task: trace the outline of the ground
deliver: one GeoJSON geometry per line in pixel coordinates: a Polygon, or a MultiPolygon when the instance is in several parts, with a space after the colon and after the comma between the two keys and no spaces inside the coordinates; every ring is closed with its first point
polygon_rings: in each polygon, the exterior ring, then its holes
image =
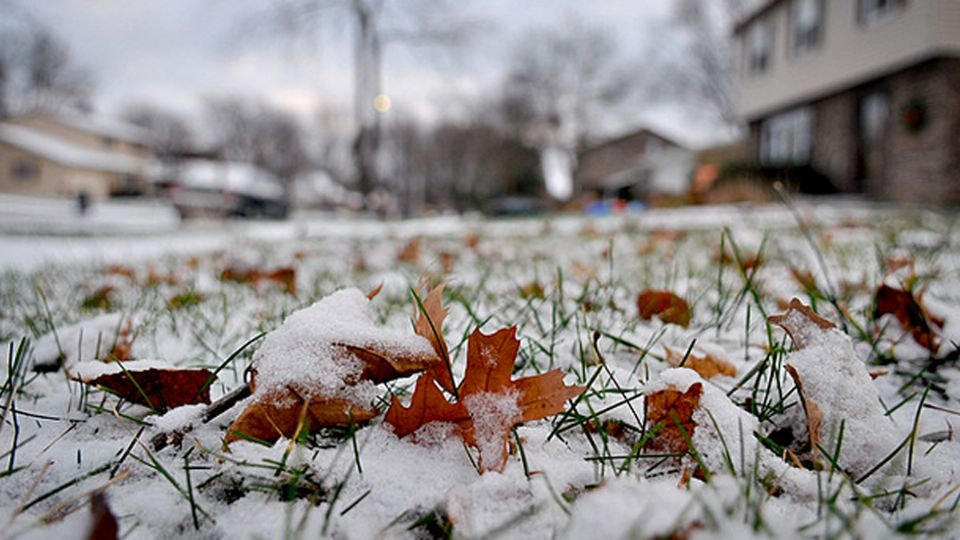
{"type": "MultiPolygon", "coordinates": [[[[960,447],[952,427],[960,410],[960,237],[950,213],[843,202],[802,200],[788,204],[688,208],[600,218],[568,216],[493,221],[448,217],[395,223],[318,215],[281,223],[189,224],[164,221],[152,230],[132,216],[73,219],[68,227],[8,218],[0,242],[0,340],[3,344],[0,506],[7,537],[85,537],[94,520],[87,501],[101,492],[126,538],[432,537],[580,538],[591,537],[886,537],[917,534],[958,535],[960,447]],[[478,472],[476,450],[463,444],[450,425],[430,424],[416,437],[398,438],[379,416],[359,426],[319,431],[265,445],[243,439],[223,446],[228,427],[246,405],[243,400],[214,418],[204,418],[205,404],[156,411],[68,377],[77,362],[114,355],[217,371],[210,398],[216,400],[244,385],[245,373],[265,338],[291,314],[343,288],[382,289],[367,307],[374,325],[411,334],[412,292],[422,277],[449,282],[442,298],[451,311],[442,328],[457,379],[464,373],[467,337],[479,326],[486,333],[516,325],[520,345],[514,377],[563,369],[566,383],[587,387],[560,414],[516,427],[504,471],[478,472]],[[836,330],[810,329],[808,344],[797,344],[768,316],[786,312],[793,297],[810,306],[836,330]],[[647,290],[674,292],[689,305],[688,326],[638,315],[637,294],[647,290]],[[691,417],[677,419],[685,429],[651,421],[652,397],[666,391],[700,396],[691,417]],[[877,290],[885,283],[904,294],[913,320],[877,310],[877,290]],[[689,367],[705,356],[726,361],[732,368],[709,379],[689,367]],[[821,415],[817,448],[811,448],[809,427],[814,409],[821,415]]],[[[376,386],[370,405],[383,411],[393,395],[408,401],[416,376],[376,386]]]]}

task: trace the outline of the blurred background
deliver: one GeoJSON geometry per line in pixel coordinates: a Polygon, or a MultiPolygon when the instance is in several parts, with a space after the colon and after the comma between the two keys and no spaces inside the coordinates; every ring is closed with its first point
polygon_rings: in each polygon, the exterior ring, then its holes
{"type": "Polygon", "coordinates": [[[369,213],[392,218],[475,212],[502,215],[563,211],[602,214],[678,205],[772,200],[774,183],[794,192],[929,205],[960,204],[960,3],[955,0],[480,0],[141,0],[0,0],[0,203],[8,221],[32,213],[69,212],[80,217],[100,207],[140,215],[157,208],[171,209],[181,218],[285,218],[293,212],[369,213]]]}

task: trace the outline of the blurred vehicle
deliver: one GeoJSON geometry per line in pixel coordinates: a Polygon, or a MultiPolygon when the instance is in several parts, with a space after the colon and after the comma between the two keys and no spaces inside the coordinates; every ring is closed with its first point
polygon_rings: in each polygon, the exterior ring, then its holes
{"type": "Polygon", "coordinates": [[[289,207],[283,187],[272,174],[252,164],[202,159],[190,159],[162,166],[158,176],[158,185],[164,189],[182,218],[256,218],[283,219],[289,214],[289,207]]]}
{"type": "Polygon", "coordinates": [[[505,196],[497,198],[491,200],[487,207],[487,214],[493,216],[515,216],[534,215],[547,210],[545,202],[540,198],[532,196],[505,196]]]}

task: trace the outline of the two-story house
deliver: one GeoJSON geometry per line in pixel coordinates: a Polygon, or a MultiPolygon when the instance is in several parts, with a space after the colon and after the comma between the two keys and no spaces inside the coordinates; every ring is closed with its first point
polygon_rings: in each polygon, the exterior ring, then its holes
{"type": "Polygon", "coordinates": [[[149,144],[148,134],[135,126],[104,118],[76,113],[51,113],[35,112],[0,123],[0,190],[22,194],[72,197],[82,193],[94,199],[120,195],[139,195],[148,192],[152,186],[150,178],[153,152],[149,144]]]}
{"type": "Polygon", "coordinates": [[[960,204],[960,0],[769,0],[736,27],[735,34],[740,44],[741,60],[739,114],[749,127],[749,145],[756,158],[764,163],[809,165],[828,177],[841,192],[862,193],[874,198],[929,203],[960,204]]]}

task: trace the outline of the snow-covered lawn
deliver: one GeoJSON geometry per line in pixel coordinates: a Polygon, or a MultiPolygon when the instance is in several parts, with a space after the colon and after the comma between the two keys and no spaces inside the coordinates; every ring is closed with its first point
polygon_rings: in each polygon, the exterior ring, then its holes
{"type": "MultiPolygon", "coordinates": [[[[0,338],[3,348],[0,442],[0,512],[5,536],[15,538],[86,537],[93,522],[89,499],[102,492],[125,538],[447,537],[471,538],[844,537],[874,538],[923,533],[960,535],[960,445],[952,426],[960,420],[960,228],[950,214],[848,203],[800,202],[792,209],[784,205],[700,207],[594,219],[570,216],[500,221],[449,218],[396,222],[301,218],[288,222],[166,227],[153,235],[141,226],[100,230],[82,237],[0,235],[0,338]],[[476,449],[465,445],[452,426],[428,425],[418,437],[398,438],[379,415],[363,425],[330,428],[265,445],[248,439],[222,443],[250,397],[215,415],[202,404],[157,411],[72,379],[93,365],[97,373],[118,369],[89,363],[111,355],[216,371],[209,389],[214,402],[244,386],[250,364],[268,339],[272,351],[311,350],[309,327],[262,338],[294,313],[343,288],[382,289],[359,316],[353,311],[317,330],[315,339],[328,340],[358,319],[383,328],[383,345],[429,350],[411,331],[412,292],[422,277],[449,282],[442,298],[451,311],[443,327],[455,381],[465,374],[468,335],[516,326],[520,343],[514,378],[563,369],[566,384],[587,386],[559,415],[515,427],[505,470],[478,473],[476,449]],[[648,289],[674,292],[688,303],[693,318],[687,327],[638,316],[637,295],[648,289]],[[647,417],[654,396],[665,391],[699,397],[691,417],[656,423],[647,417]],[[920,302],[911,326],[876,310],[876,291],[884,284],[920,302]],[[784,312],[795,296],[837,327],[829,331],[790,315],[798,345],[769,316],[784,312]],[[707,380],[688,367],[706,356],[727,362],[732,369],[707,380]]],[[[393,396],[409,401],[416,376],[348,392],[368,409],[386,410],[393,396]]],[[[336,373],[307,373],[302,379],[328,381],[336,373]]],[[[293,317],[303,325],[324,315],[293,317]]],[[[274,371],[265,380],[292,379],[274,371]]],[[[275,365],[303,365],[288,358],[275,365]]]]}

